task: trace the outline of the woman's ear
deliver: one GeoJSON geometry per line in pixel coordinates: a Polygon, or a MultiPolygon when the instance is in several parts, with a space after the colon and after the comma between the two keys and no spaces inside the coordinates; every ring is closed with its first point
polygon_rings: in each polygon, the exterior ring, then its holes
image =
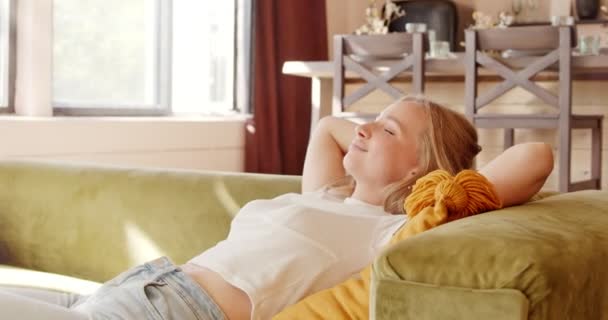
{"type": "Polygon", "coordinates": [[[412,177],[417,175],[420,171],[418,167],[413,167],[415,168],[410,169],[407,175],[407,177],[412,177]]]}

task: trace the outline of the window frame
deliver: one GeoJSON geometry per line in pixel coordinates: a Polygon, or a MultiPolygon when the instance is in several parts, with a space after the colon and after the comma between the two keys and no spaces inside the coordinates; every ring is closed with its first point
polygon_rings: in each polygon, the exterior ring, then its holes
{"type": "Polygon", "coordinates": [[[236,0],[235,27],[236,35],[234,39],[235,53],[234,60],[235,68],[234,66],[233,107],[233,111],[242,114],[253,114],[253,77],[254,67],[253,52],[255,40],[254,24],[255,12],[255,0],[236,0]]]}
{"type": "Polygon", "coordinates": [[[16,14],[17,0],[6,0],[9,8],[8,15],[8,21],[9,21],[7,33],[8,33],[8,48],[6,64],[7,63],[6,69],[8,72],[6,89],[7,99],[7,106],[0,105],[0,114],[11,114],[15,112],[14,104],[15,98],[16,63],[16,14]]]}
{"type": "Polygon", "coordinates": [[[155,75],[156,85],[155,96],[156,104],[150,105],[142,105],[137,107],[127,104],[113,104],[111,107],[104,104],[89,104],[86,108],[79,104],[56,101],[53,97],[51,103],[54,114],[64,116],[166,116],[171,114],[171,59],[172,37],[172,0],[155,0],[157,24],[155,30],[156,43],[155,58],[156,62],[155,75]]]}

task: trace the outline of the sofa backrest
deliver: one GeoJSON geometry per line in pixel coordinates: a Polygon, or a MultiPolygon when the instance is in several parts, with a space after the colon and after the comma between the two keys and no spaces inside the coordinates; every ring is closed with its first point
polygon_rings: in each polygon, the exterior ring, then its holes
{"type": "Polygon", "coordinates": [[[300,191],[300,177],[291,176],[156,169],[139,169],[77,164],[22,161],[0,161],[0,263],[49,272],[59,273],[97,281],[105,281],[130,267],[162,255],[168,256],[176,263],[183,263],[226,237],[231,220],[243,204],[255,199],[270,198],[280,194],[300,191]]]}

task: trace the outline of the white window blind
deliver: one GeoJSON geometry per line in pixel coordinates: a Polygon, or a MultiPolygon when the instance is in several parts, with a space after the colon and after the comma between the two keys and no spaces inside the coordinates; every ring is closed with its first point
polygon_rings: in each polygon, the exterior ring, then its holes
{"type": "Polygon", "coordinates": [[[233,95],[234,89],[235,37],[235,0],[208,1],[173,0],[173,52],[172,105],[174,113],[221,113],[233,109],[234,103],[233,95]]]}

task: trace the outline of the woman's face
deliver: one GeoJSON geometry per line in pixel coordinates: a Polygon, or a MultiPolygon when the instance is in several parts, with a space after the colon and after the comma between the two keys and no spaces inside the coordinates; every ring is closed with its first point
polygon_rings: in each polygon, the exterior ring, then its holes
{"type": "Polygon", "coordinates": [[[417,151],[418,139],[427,127],[428,117],[424,107],[416,102],[406,101],[388,107],[372,122],[357,126],[355,130],[356,134],[343,160],[346,171],[354,178],[358,185],[365,184],[371,187],[382,188],[406,177],[415,174],[418,168],[417,157],[417,151]]]}

